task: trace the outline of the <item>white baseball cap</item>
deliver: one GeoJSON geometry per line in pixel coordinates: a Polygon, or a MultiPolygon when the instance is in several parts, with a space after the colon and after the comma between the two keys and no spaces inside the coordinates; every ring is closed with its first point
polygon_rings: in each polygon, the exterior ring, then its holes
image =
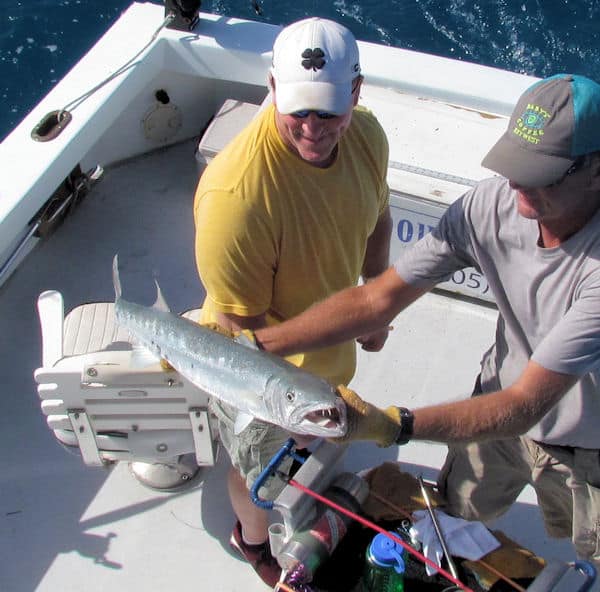
{"type": "Polygon", "coordinates": [[[273,64],[271,72],[275,81],[275,93],[277,109],[282,115],[304,110],[318,110],[340,115],[350,111],[352,104],[352,82],[360,73],[359,53],[357,44],[353,35],[348,29],[334,21],[313,17],[296,22],[284,28],[276,38],[273,49],[273,64]]]}

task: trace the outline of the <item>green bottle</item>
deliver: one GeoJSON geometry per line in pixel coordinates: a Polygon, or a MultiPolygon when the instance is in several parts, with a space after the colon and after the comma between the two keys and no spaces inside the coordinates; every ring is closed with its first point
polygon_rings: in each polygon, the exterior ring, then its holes
{"type": "Polygon", "coordinates": [[[371,542],[366,553],[366,564],[362,580],[362,592],[404,592],[404,576],[405,566],[402,546],[384,534],[377,534],[371,542]]]}

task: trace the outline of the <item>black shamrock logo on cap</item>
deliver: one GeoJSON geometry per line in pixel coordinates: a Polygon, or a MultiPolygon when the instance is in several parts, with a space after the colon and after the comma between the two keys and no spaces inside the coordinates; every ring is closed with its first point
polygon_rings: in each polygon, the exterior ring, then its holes
{"type": "Polygon", "coordinates": [[[301,57],[303,58],[301,63],[304,68],[308,70],[312,68],[315,71],[322,68],[325,65],[326,61],[324,58],[325,54],[321,48],[316,48],[312,49],[308,48],[302,52],[301,57]]]}

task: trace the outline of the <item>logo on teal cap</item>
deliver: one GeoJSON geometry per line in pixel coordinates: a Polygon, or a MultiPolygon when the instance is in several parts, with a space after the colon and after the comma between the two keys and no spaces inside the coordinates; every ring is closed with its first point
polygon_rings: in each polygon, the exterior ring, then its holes
{"type": "Polygon", "coordinates": [[[513,134],[526,141],[533,144],[538,144],[544,134],[544,127],[551,115],[548,111],[536,104],[529,103],[521,116],[516,121],[513,130],[513,134]]]}

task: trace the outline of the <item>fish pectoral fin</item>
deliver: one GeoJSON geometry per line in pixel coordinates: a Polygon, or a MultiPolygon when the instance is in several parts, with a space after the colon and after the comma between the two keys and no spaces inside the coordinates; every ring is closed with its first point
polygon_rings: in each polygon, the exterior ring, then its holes
{"type": "Polygon", "coordinates": [[[131,366],[135,368],[145,368],[161,362],[161,358],[159,357],[146,347],[139,345],[134,345],[132,349],[131,366]]]}
{"type": "Polygon", "coordinates": [[[254,417],[248,414],[242,412],[238,412],[237,416],[235,421],[234,430],[235,435],[239,435],[243,430],[245,430],[254,419],[254,417]]]}
{"type": "Polygon", "coordinates": [[[234,341],[239,344],[252,349],[257,350],[259,349],[256,343],[252,338],[247,335],[245,331],[241,331],[234,337],[234,341]]]}

